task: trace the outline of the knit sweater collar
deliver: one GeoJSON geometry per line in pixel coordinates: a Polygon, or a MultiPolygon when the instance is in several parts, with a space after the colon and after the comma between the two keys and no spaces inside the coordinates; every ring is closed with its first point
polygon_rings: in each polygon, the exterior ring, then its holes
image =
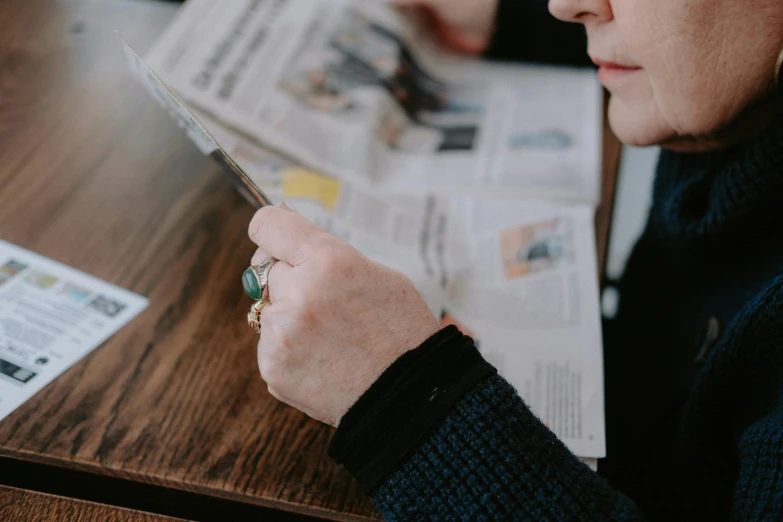
{"type": "Polygon", "coordinates": [[[730,240],[757,236],[759,230],[767,230],[783,223],[783,118],[779,118],[761,134],[745,143],[728,149],[706,153],[682,153],[663,151],[658,165],[653,197],[651,224],[663,239],[682,241],[685,248],[698,248],[708,245],[716,246],[730,240]]]}

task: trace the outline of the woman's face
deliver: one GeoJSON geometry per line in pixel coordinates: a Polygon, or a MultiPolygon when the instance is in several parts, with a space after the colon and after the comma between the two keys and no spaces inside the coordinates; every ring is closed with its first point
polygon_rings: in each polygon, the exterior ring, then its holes
{"type": "Polygon", "coordinates": [[[599,78],[611,93],[609,116],[613,129],[623,142],[639,145],[674,142],[679,138],[710,136],[723,130],[752,104],[772,98],[775,65],[783,46],[783,0],[549,0],[551,13],[562,20],[583,23],[588,31],[588,55],[600,66],[599,78]]]}

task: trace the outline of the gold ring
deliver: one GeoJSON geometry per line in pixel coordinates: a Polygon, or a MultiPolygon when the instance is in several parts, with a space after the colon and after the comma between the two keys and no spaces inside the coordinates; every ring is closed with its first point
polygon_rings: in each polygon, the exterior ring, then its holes
{"type": "Polygon", "coordinates": [[[247,315],[248,324],[256,333],[260,335],[261,331],[261,324],[260,322],[262,309],[270,302],[269,299],[261,299],[251,304],[250,310],[247,315]]]}

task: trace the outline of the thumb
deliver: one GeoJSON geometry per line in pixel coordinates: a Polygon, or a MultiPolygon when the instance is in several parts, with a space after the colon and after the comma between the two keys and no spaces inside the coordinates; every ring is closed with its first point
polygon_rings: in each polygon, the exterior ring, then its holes
{"type": "Polygon", "coordinates": [[[437,39],[447,46],[458,52],[469,55],[477,55],[485,51],[489,43],[489,39],[487,35],[474,34],[465,28],[461,27],[449,18],[449,11],[444,0],[389,0],[390,5],[405,10],[419,11],[423,16],[422,23],[434,32],[437,39]]]}
{"type": "Polygon", "coordinates": [[[436,29],[437,36],[440,40],[455,50],[468,55],[476,55],[480,54],[486,50],[489,44],[489,39],[487,36],[475,34],[470,32],[453,28],[445,24],[437,24],[436,29]]]}
{"type": "Polygon", "coordinates": [[[389,0],[389,4],[395,7],[404,8],[411,7],[432,6],[434,2],[431,0],[389,0]]]}

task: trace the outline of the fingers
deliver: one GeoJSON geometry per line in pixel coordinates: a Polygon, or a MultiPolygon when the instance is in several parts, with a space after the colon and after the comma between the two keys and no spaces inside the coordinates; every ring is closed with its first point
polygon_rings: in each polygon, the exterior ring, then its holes
{"type": "Polygon", "coordinates": [[[268,276],[267,287],[270,304],[279,303],[287,300],[294,283],[293,278],[293,267],[284,261],[279,261],[272,266],[268,276]]]}
{"type": "MultiPolygon", "coordinates": [[[[294,268],[284,261],[277,261],[272,267],[269,272],[267,282],[267,293],[265,294],[270,300],[270,302],[280,301],[286,293],[285,289],[290,287],[292,277],[289,272],[294,268]]],[[[271,257],[265,250],[258,248],[252,257],[251,261],[251,265],[258,265],[263,261],[271,257]]]]}
{"type": "Polygon", "coordinates": [[[431,7],[441,3],[437,0],[390,0],[389,2],[392,6],[400,8],[417,7],[431,7]]]}
{"type": "Polygon", "coordinates": [[[418,19],[445,45],[461,53],[472,55],[476,55],[486,50],[489,44],[491,28],[487,28],[486,35],[484,30],[476,31],[475,22],[471,15],[473,10],[465,10],[469,3],[456,5],[450,0],[390,0],[391,5],[409,13],[417,13],[424,16],[418,19]]]}
{"type": "Polygon", "coordinates": [[[249,236],[259,247],[265,253],[289,264],[295,266],[304,260],[313,246],[323,239],[325,233],[299,214],[284,208],[268,206],[257,211],[249,226],[249,236]]]}
{"type": "Polygon", "coordinates": [[[486,50],[489,43],[489,38],[482,35],[476,35],[465,32],[466,31],[455,30],[443,24],[438,24],[436,30],[438,37],[445,43],[457,51],[469,55],[476,55],[486,50]]]}
{"type": "Polygon", "coordinates": [[[253,255],[251,259],[251,266],[260,264],[263,261],[271,257],[264,249],[258,248],[253,255]]]}

